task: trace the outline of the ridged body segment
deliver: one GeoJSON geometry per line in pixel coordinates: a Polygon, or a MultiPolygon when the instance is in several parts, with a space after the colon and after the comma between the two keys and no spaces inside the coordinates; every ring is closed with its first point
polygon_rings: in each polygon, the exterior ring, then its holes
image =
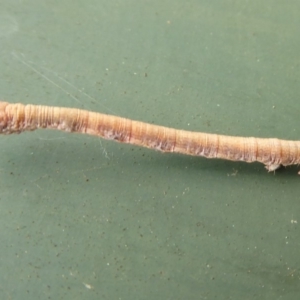
{"type": "Polygon", "coordinates": [[[223,159],[238,161],[252,162],[257,161],[263,163],[269,171],[275,170],[280,165],[286,166],[300,163],[300,141],[295,141],[281,140],[274,138],[237,137],[180,130],[169,128],[109,115],[72,108],[51,107],[38,105],[11,104],[6,102],[0,102],[0,133],[7,134],[15,133],[42,128],[56,129],[71,132],[84,133],[97,136],[108,139],[154,149],[164,152],[175,152],[189,155],[223,159]]]}

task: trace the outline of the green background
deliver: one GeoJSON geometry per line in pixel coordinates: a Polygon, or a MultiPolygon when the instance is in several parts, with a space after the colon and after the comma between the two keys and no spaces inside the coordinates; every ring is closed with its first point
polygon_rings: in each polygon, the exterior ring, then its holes
{"type": "MultiPolygon", "coordinates": [[[[270,174],[259,164],[247,164],[162,153],[87,136],[46,130],[0,137],[0,299],[300,299],[300,232],[300,179],[296,165],[270,174]]],[[[233,135],[299,139],[300,21],[300,1],[221,1],[129,0],[117,1],[81,0],[51,1],[23,0],[0,0],[0,97],[5,101],[84,108],[181,129],[233,135]]]]}

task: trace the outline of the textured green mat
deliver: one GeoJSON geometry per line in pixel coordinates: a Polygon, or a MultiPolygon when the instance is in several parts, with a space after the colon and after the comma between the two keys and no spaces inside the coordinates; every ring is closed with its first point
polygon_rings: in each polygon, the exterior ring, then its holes
{"type": "MultiPolygon", "coordinates": [[[[48,131],[38,131],[18,136],[0,136],[0,299],[298,299],[300,291],[299,227],[300,223],[300,180],[297,167],[290,167],[269,175],[260,164],[237,163],[161,153],[84,136],[48,131]]],[[[299,57],[300,35],[299,1],[279,2],[269,1],[95,1],[40,1],[34,0],[20,1],[2,0],[0,6],[0,98],[6,101],[76,107],[109,113],[144,121],[178,128],[236,135],[299,139],[298,121],[299,109],[299,57]]]]}

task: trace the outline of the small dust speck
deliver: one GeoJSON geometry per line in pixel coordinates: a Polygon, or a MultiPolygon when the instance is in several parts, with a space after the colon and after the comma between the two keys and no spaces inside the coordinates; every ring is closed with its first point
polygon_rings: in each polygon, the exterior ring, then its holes
{"type": "Polygon", "coordinates": [[[88,289],[93,289],[93,286],[89,284],[83,282],[84,286],[88,289]]]}

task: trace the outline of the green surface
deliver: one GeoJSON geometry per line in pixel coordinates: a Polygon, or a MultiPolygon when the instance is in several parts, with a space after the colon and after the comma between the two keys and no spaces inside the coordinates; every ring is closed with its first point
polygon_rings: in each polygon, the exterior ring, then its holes
{"type": "MultiPolygon", "coordinates": [[[[300,180],[297,167],[286,168],[273,174],[265,171],[262,165],[230,162],[166,154],[80,135],[43,130],[13,136],[2,136],[0,140],[0,299],[299,299],[300,287],[299,229],[300,223],[300,180]]],[[[76,107],[113,114],[177,128],[236,135],[299,139],[299,95],[300,1],[137,1],[79,1],[0,0],[0,97],[6,101],[76,107]]]]}

